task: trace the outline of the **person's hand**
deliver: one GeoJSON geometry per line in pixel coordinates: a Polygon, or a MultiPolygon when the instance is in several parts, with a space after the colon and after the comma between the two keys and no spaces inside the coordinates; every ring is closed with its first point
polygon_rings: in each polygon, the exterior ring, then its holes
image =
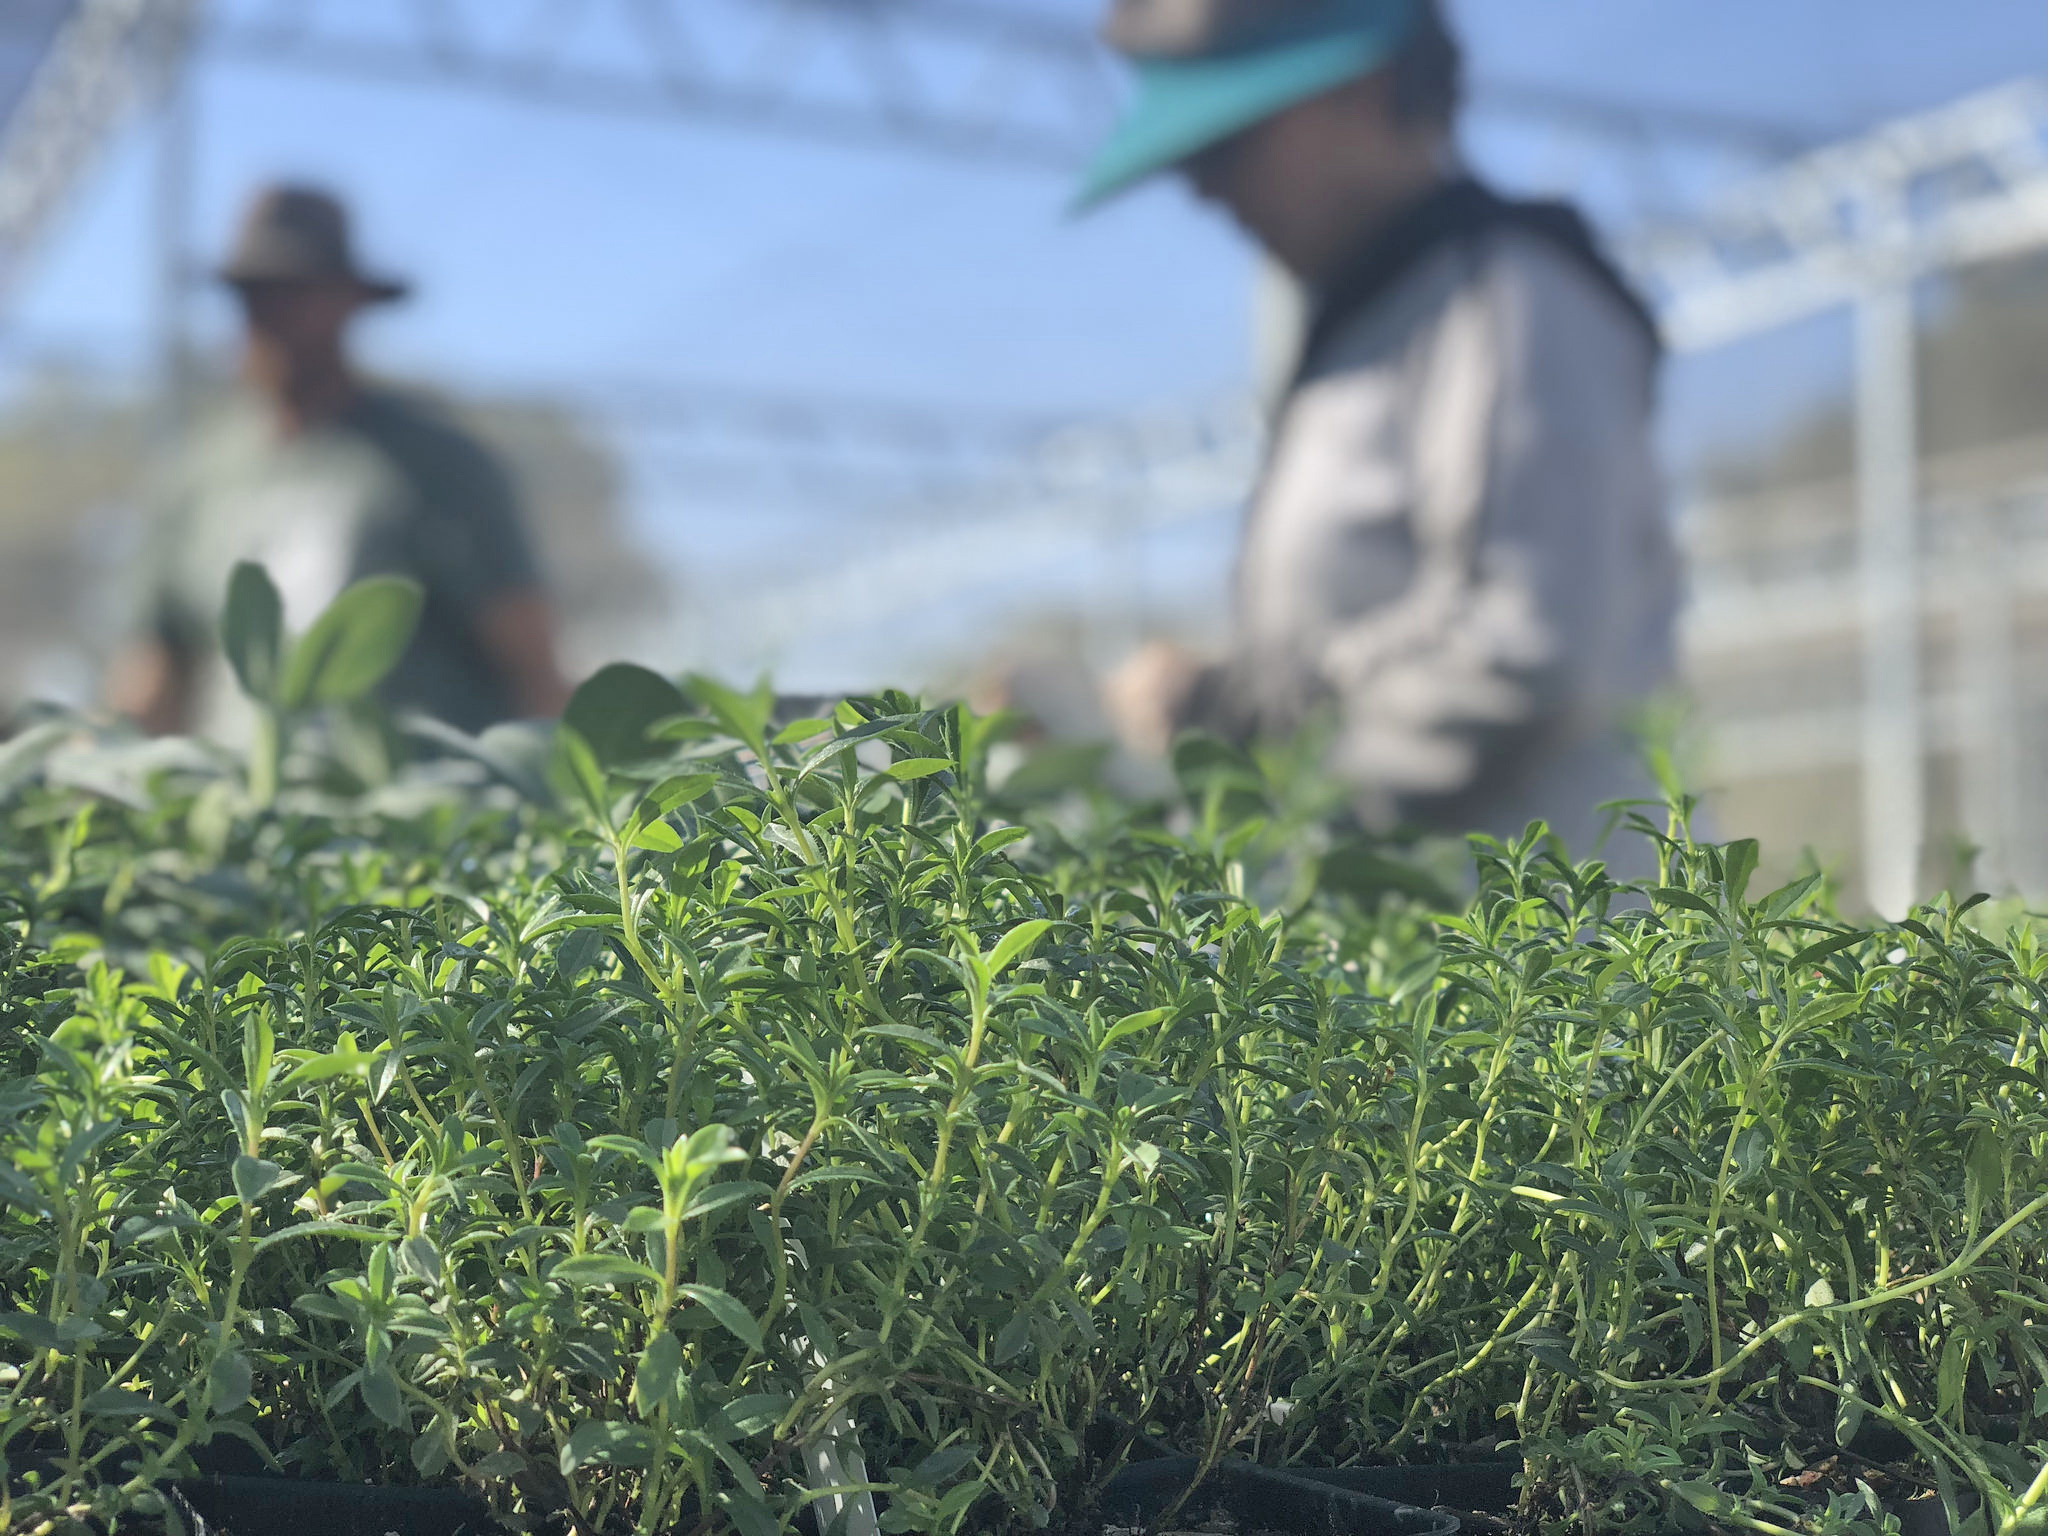
{"type": "Polygon", "coordinates": [[[552,608],[546,596],[536,587],[509,590],[490,601],[476,616],[476,636],[486,654],[510,685],[514,706],[522,719],[558,719],[573,691],[561,673],[557,659],[552,608]]]}
{"type": "Polygon", "coordinates": [[[157,736],[173,734],[190,728],[193,700],[194,672],[188,657],[157,640],[141,640],[127,645],[112,658],[104,689],[107,703],[117,713],[134,721],[146,734],[157,736]]]}
{"type": "Polygon", "coordinates": [[[1203,670],[1201,662],[1184,648],[1168,642],[1152,641],[1139,648],[1105,679],[1102,690],[1104,707],[1119,739],[1132,752],[1162,758],[1170,750],[1183,713],[1203,670]]]}

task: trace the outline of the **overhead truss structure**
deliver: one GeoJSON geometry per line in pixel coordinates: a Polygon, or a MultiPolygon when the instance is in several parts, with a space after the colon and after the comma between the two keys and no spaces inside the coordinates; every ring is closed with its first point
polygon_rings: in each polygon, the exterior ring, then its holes
{"type": "MultiPolygon", "coordinates": [[[[1023,0],[12,0],[0,9],[0,27],[23,32],[27,15],[65,6],[74,13],[29,84],[29,97],[0,129],[0,290],[123,108],[178,69],[191,49],[244,63],[439,88],[463,88],[566,110],[707,119],[834,144],[908,148],[1067,173],[1087,154],[1115,110],[1119,84],[1089,26],[1094,0],[1043,6],[1023,0]]],[[[1666,141],[1710,142],[1745,155],[1780,157],[1808,140],[1799,132],[1708,112],[1607,102],[1528,84],[1481,82],[1479,110],[1559,125],[1635,150],[1666,141]]]]}
{"type": "MultiPolygon", "coordinates": [[[[380,79],[466,86],[574,109],[646,114],[683,113],[842,142],[882,142],[1070,170],[1098,139],[1116,103],[1116,81],[1088,23],[1095,4],[1037,7],[1024,0],[216,0],[206,42],[223,57],[380,79]]],[[[1555,123],[1624,143],[1680,139],[1775,159],[1814,146],[1813,132],[1707,110],[1608,101],[1525,82],[1485,81],[1476,92],[1480,111],[1555,123]]]]}
{"type": "Polygon", "coordinates": [[[2026,79],[1802,156],[1746,187],[1702,218],[1641,233],[1628,248],[1632,263],[1656,289],[1669,341],[1680,350],[1705,350],[1854,302],[1877,282],[1890,283],[2011,256],[2048,242],[2048,82],[2026,79]]]}
{"type": "Polygon", "coordinates": [[[462,86],[576,110],[652,115],[688,114],[839,142],[894,144],[1057,168],[1071,167],[1115,108],[1114,82],[1090,33],[1070,20],[994,0],[215,0],[202,41],[210,52],[237,60],[379,79],[462,86]]]}
{"type": "Polygon", "coordinates": [[[112,127],[137,100],[162,82],[164,69],[183,59],[201,0],[76,0],[51,37],[39,64],[22,88],[0,136],[0,301],[33,240],[112,127]]]}

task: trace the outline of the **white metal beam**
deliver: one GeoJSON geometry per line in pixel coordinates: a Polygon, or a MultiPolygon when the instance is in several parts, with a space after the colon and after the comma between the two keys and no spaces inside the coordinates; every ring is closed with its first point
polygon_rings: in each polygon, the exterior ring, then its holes
{"type": "Polygon", "coordinates": [[[986,0],[383,0],[219,0],[202,42],[210,53],[242,62],[403,84],[463,88],[586,113],[710,118],[831,143],[910,148],[1066,170],[1092,145],[1116,105],[1115,81],[1088,28],[1023,6],[986,0]]]}
{"type": "Polygon", "coordinates": [[[1926,798],[1918,545],[1919,478],[1915,352],[1917,338],[1911,288],[1903,278],[1873,286],[1856,307],[1859,366],[1857,413],[1859,551],[1864,682],[1862,807],[1865,893],[1877,911],[1894,920],[1905,917],[1918,894],[1926,824],[1926,798]]]}
{"type": "Polygon", "coordinates": [[[1893,270],[1902,262],[1911,277],[2011,256],[2048,242],[2048,84],[2031,80],[2009,85],[1798,160],[1746,189],[1698,223],[1649,231],[1630,242],[1627,254],[1657,293],[1669,343],[1680,351],[1706,350],[1855,302],[1874,257],[1893,270]],[[1883,220],[1882,251],[1873,218],[1883,220]]]}
{"type": "Polygon", "coordinates": [[[80,0],[25,90],[0,139],[0,301],[17,275],[27,254],[69,187],[100,147],[112,126],[181,59],[202,0],[80,0]]]}

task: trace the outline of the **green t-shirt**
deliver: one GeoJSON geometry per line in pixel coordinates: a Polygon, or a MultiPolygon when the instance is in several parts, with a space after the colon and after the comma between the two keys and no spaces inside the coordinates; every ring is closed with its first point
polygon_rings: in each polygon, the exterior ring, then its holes
{"type": "Polygon", "coordinates": [[[166,504],[153,525],[143,568],[143,624],[160,638],[200,660],[200,728],[233,732],[233,684],[218,658],[214,635],[230,572],[239,560],[263,563],[283,598],[287,628],[299,632],[351,581],[376,573],[410,575],[426,589],[423,615],[414,641],[380,691],[387,704],[421,709],[466,730],[478,730],[515,713],[514,690],[478,642],[478,615],[497,597],[538,583],[536,566],[508,476],[488,450],[430,408],[385,390],[364,390],[342,419],[294,437],[279,436],[267,412],[252,403],[231,410],[201,435],[170,485],[166,504]]]}

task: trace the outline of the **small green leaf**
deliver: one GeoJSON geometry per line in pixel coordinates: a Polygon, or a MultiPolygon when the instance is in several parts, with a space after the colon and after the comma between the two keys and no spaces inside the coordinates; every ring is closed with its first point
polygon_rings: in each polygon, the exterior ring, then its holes
{"type": "Polygon", "coordinates": [[[1744,900],[1749,883],[1757,867],[1759,856],[1759,844],[1755,838],[1738,840],[1728,845],[1724,851],[1724,885],[1731,903],[1739,903],[1744,900]]]}
{"type": "Polygon", "coordinates": [[[19,1312],[0,1318],[0,1333],[16,1338],[38,1350],[53,1350],[61,1348],[65,1341],[60,1333],[58,1326],[45,1317],[35,1314],[19,1312]]]}
{"type": "Polygon", "coordinates": [[[740,1486],[719,1491],[718,1502],[740,1536],[781,1536],[788,1528],[783,1521],[777,1518],[757,1492],[740,1486]]]}
{"type": "Polygon", "coordinates": [[[666,1402],[674,1391],[683,1356],[681,1340],[665,1329],[652,1339],[642,1353],[635,1373],[633,1395],[635,1407],[643,1417],[652,1416],[658,1406],[666,1402]]]}
{"type": "Polygon", "coordinates": [[[687,711],[690,703],[674,683],[647,668],[629,663],[615,663],[599,670],[576,689],[564,711],[561,722],[587,742],[600,768],[611,770],[662,755],[666,747],[649,733],[656,724],[687,711]]]}
{"type": "Polygon", "coordinates": [[[703,1306],[720,1325],[749,1347],[757,1350],[763,1347],[763,1339],[755,1319],[737,1300],[724,1290],[709,1286],[694,1284],[684,1284],[677,1287],[678,1292],[703,1306]]]}
{"type": "Polygon", "coordinates": [[[561,976],[573,980],[595,964],[604,946],[604,935],[594,928],[584,927],[572,931],[562,942],[556,951],[556,966],[561,976]]]}
{"type": "Polygon", "coordinates": [[[1014,962],[1022,958],[1053,925],[1050,919],[1034,919],[1019,925],[1004,936],[987,954],[985,962],[991,981],[998,977],[1014,962]]]}
{"type": "Polygon", "coordinates": [[[1710,902],[1690,891],[1679,887],[1658,886],[1651,889],[1650,894],[1655,900],[1666,905],[1697,911],[1718,918],[1719,912],[1710,902]]]}
{"type": "Polygon", "coordinates": [[[1759,1122],[1745,1128],[1736,1136],[1733,1148],[1733,1160],[1737,1179],[1751,1178],[1771,1161],[1774,1141],[1772,1130],[1767,1124],[1759,1122]]]}
{"type": "Polygon", "coordinates": [[[12,1204],[41,1215],[53,1215],[53,1209],[46,1197],[27,1179],[14,1169],[0,1165],[0,1204],[12,1204]]]}
{"type": "Polygon", "coordinates": [[[673,776],[663,781],[647,794],[646,800],[662,815],[666,815],[701,798],[715,788],[719,781],[717,775],[706,773],[673,776]]]}
{"type": "Polygon", "coordinates": [[[378,1419],[394,1428],[409,1429],[410,1421],[404,1405],[401,1389],[395,1373],[388,1363],[381,1362],[363,1370],[358,1379],[357,1388],[365,1404],[378,1419]]]}
{"type": "Polygon", "coordinates": [[[446,1421],[437,1417],[412,1443],[410,1453],[412,1464],[422,1477],[434,1478],[447,1467],[450,1461],[446,1421]]]}
{"type": "Polygon", "coordinates": [[[1816,872],[1793,881],[1766,896],[1762,902],[1766,916],[1774,920],[1782,919],[1800,910],[1811,896],[1825,884],[1825,876],[1816,872]]]}
{"type": "Polygon", "coordinates": [[[1019,1310],[1004,1326],[998,1334],[994,1343],[993,1363],[1002,1364],[1022,1353],[1030,1343],[1030,1313],[1026,1310],[1019,1310]]]}
{"type": "Polygon", "coordinates": [[[1937,1416],[1949,1418],[1961,1404],[1967,1382],[1968,1353],[1961,1338],[1951,1335],[1943,1344],[1937,1369],[1937,1416]]]}
{"type": "Polygon", "coordinates": [[[661,1276],[648,1266],[618,1255],[606,1254],[590,1254],[562,1259],[550,1272],[550,1277],[568,1284],[580,1286],[612,1285],[625,1286],[642,1283],[661,1284],[661,1276]]]}
{"type": "Polygon", "coordinates": [[[1836,1296],[1829,1281],[1824,1277],[1815,1281],[1808,1289],[1805,1299],[1805,1305],[1809,1308],[1826,1308],[1836,1305],[1836,1296]]]}
{"type": "Polygon", "coordinates": [[[672,853],[681,849],[685,842],[678,832],[665,821],[654,821],[640,828],[631,839],[632,847],[660,853],[672,853]]]}
{"type": "Polygon", "coordinates": [[[260,702],[270,702],[277,683],[283,633],[282,604],[275,587],[262,565],[246,561],[237,563],[231,574],[221,620],[221,647],[246,695],[260,702]]]}
{"type": "Polygon", "coordinates": [[[602,1133],[589,1138],[587,1145],[590,1149],[606,1151],[627,1157],[643,1164],[651,1169],[658,1170],[661,1165],[660,1157],[646,1142],[612,1133],[602,1133]]]}
{"type": "Polygon", "coordinates": [[[1433,949],[1406,966],[1394,976],[1389,998],[1392,1003],[1399,1004],[1433,986],[1442,969],[1444,957],[1441,951],[1433,949]]]}
{"type": "Polygon", "coordinates": [[[1788,966],[1793,969],[1802,969],[1820,960],[1850,947],[1869,937],[1864,931],[1851,931],[1837,934],[1804,947],[1793,956],[1788,966]]]}
{"type": "Polygon", "coordinates": [[[931,1453],[904,1476],[903,1481],[910,1487],[929,1489],[938,1487],[976,1460],[978,1452],[972,1445],[956,1444],[931,1453]]]}
{"type": "Polygon", "coordinates": [[[238,1154],[234,1159],[232,1177],[237,1196],[244,1202],[253,1205],[294,1177],[274,1162],[253,1158],[245,1154],[238,1154]]]}
{"type": "Polygon", "coordinates": [[[1121,1038],[1153,1028],[1171,1016],[1174,1010],[1169,1008],[1157,1008],[1125,1016],[1109,1029],[1104,1036],[1102,1044],[1105,1048],[1121,1038]]]}
{"type": "Polygon", "coordinates": [[[284,662],[276,700],[285,709],[346,702],[367,696],[396,665],[411,643],[423,607],[424,591],[419,582],[399,576],[371,576],[345,589],[292,647],[284,662]]]}
{"type": "Polygon", "coordinates": [[[1010,826],[998,828],[984,835],[976,841],[972,860],[977,863],[995,853],[1028,839],[1032,834],[1031,829],[1023,826],[1010,826]]]}
{"type": "Polygon", "coordinates": [[[1710,1482],[1698,1480],[1673,1481],[1670,1486],[1688,1504],[1702,1513],[1712,1515],[1724,1512],[1730,1508],[1733,1502],[1727,1494],[1710,1482]]]}
{"type": "Polygon", "coordinates": [[[1965,1160],[1965,1185],[1967,1205],[1973,1214],[1981,1211],[1986,1202],[1995,1201],[2002,1197],[2005,1183],[2004,1138],[1997,1128],[1987,1125],[1978,1129],[1967,1146],[1965,1160]]]}
{"type": "Polygon", "coordinates": [[[611,824],[613,793],[597,754],[580,733],[565,722],[556,730],[550,758],[549,778],[554,787],[565,796],[580,797],[597,821],[608,828],[611,824]]]}
{"type": "Polygon", "coordinates": [[[695,1131],[680,1147],[683,1165],[692,1179],[702,1179],[722,1165],[746,1160],[745,1150],[733,1145],[733,1134],[730,1128],[721,1124],[713,1124],[695,1131]]]}
{"type": "Polygon", "coordinates": [[[216,1357],[209,1371],[207,1394],[209,1407],[214,1413],[223,1414],[233,1412],[249,1399],[253,1381],[253,1371],[249,1359],[241,1351],[230,1350],[223,1352],[216,1357]]]}
{"type": "Polygon", "coordinates": [[[290,1072],[283,1080],[282,1086],[287,1091],[344,1076],[367,1077],[389,1048],[381,1048],[374,1052],[364,1052],[354,1048],[352,1041],[347,1047],[315,1058],[290,1072]]]}
{"type": "Polygon", "coordinates": [[[560,1452],[559,1465],[563,1475],[572,1475],[585,1465],[604,1464],[636,1468],[651,1465],[655,1441],[646,1429],[609,1420],[588,1420],[578,1426],[560,1452]]]}
{"type": "Polygon", "coordinates": [[[748,692],[742,693],[706,676],[691,675],[687,686],[724,729],[758,755],[765,750],[767,729],[775,708],[775,695],[765,680],[748,692]]]}
{"type": "Polygon", "coordinates": [[[774,1427],[789,1407],[789,1399],[782,1394],[760,1393],[742,1396],[725,1405],[722,1412],[737,1434],[748,1436],[762,1433],[774,1427]]]}
{"type": "Polygon", "coordinates": [[[1863,1424],[1867,1406],[1855,1392],[1847,1392],[1838,1398],[1835,1425],[1835,1441],[1838,1448],[1848,1449],[1855,1440],[1863,1424]]]}
{"type": "Polygon", "coordinates": [[[421,1233],[407,1238],[397,1245],[397,1255],[400,1269],[407,1274],[420,1279],[435,1282],[440,1281],[443,1265],[442,1255],[433,1240],[421,1233]]]}
{"type": "Polygon", "coordinates": [[[888,777],[900,781],[912,781],[919,780],[952,770],[955,765],[951,758],[923,757],[906,759],[895,763],[885,770],[888,777]]]}

